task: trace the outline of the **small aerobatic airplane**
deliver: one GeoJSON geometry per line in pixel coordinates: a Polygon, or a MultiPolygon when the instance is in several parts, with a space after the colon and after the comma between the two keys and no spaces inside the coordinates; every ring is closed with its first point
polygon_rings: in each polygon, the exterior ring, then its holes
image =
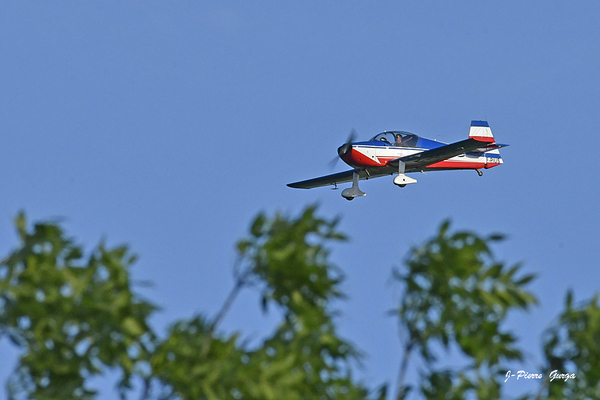
{"type": "Polygon", "coordinates": [[[415,178],[407,177],[406,173],[442,170],[476,170],[480,177],[483,169],[488,169],[503,163],[498,149],[508,145],[497,144],[486,121],[472,121],[468,139],[448,144],[420,137],[412,133],[401,131],[386,131],[378,134],[368,141],[354,142],[355,134],[353,130],[346,143],[338,148],[339,157],[354,169],[342,172],[303,181],[288,184],[289,187],[307,189],[330,185],[352,182],[352,187],[342,191],[341,195],[349,201],[366,194],[357,187],[360,180],[396,174],[393,183],[400,187],[417,182],[415,178]]]}

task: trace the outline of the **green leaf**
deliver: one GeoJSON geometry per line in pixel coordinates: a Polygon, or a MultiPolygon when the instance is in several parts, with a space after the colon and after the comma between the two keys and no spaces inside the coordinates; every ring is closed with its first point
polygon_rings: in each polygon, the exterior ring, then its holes
{"type": "Polygon", "coordinates": [[[261,236],[263,228],[265,225],[266,220],[266,216],[262,213],[260,213],[254,220],[252,224],[250,229],[252,236],[257,237],[261,236]]]}
{"type": "Polygon", "coordinates": [[[570,288],[567,292],[565,300],[565,304],[567,309],[571,309],[572,308],[573,300],[573,293],[571,289],[570,288]]]}
{"type": "Polygon", "coordinates": [[[522,278],[516,281],[515,284],[519,286],[525,285],[526,284],[535,279],[536,275],[534,274],[529,274],[527,275],[526,275],[522,278]]]}
{"type": "Polygon", "coordinates": [[[132,336],[137,336],[135,337],[142,335],[145,331],[143,327],[139,324],[137,320],[132,317],[128,317],[123,320],[123,321],[122,325],[125,331],[126,332],[132,336]]]}

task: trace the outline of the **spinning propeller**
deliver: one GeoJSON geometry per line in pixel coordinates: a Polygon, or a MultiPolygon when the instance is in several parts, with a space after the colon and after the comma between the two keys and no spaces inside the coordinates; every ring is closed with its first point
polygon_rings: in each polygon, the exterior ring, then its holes
{"type": "Polygon", "coordinates": [[[352,148],[352,142],[356,139],[357,135],[357,131],[353,128],[350,133],[346,141],[343,145],[338,148],[338,157],[336,157],[329,162],[329,166],[331,170],[332,169],[336,166],[339,159],[350,152],[352,148]]]}

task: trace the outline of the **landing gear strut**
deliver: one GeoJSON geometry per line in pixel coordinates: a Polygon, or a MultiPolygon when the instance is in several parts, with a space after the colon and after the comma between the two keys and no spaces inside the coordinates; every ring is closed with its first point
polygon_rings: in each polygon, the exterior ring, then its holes
{"type": "Polygon", "coordinates": [[[365,196],[366,194],[360,190],[358,186],[359,178],[359,173],[355,171],[353,174],[353,184],[351,188],[344,189],[341,195],[346,199],[350,201],[357,197],[361,196],[365,196]]]}
{"type": "Polygon", "coordinates": [[[484,174],[483,173],[481,170],[477,169],[476,170],[476,171],[480,177],[484,174]]]}
{"type": "Polygon", "coordinates": [[[408,184],[416,183],[418,181],[405,175],[405,163],[401,161],[399,161],[399,171],[398,175],[394,178],[393,183],[400,187],[404,187],[408,184]]]}

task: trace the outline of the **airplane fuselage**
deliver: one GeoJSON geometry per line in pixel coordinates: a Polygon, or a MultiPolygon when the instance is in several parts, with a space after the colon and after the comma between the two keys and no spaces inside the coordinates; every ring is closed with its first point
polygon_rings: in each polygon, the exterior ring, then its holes
{"type": "MultiPolygon", "coordinates": [[[[382,142],[373,141],[354,143],[352,145],[351,151],[342,156],[342,160],[350,166],[357,169],[377,167],[384,167],[391,161],[400,158],[447,145],[444,143],[422,138],[418,138],[417,147],[405,147],[397,146],[382,142]]],[[[502,159],[498,151],[490,151],[486,152],[467,152],[462,154],[424,167],[423,170],[435,170],[488,169],[502,164],[502,159]]]]}

